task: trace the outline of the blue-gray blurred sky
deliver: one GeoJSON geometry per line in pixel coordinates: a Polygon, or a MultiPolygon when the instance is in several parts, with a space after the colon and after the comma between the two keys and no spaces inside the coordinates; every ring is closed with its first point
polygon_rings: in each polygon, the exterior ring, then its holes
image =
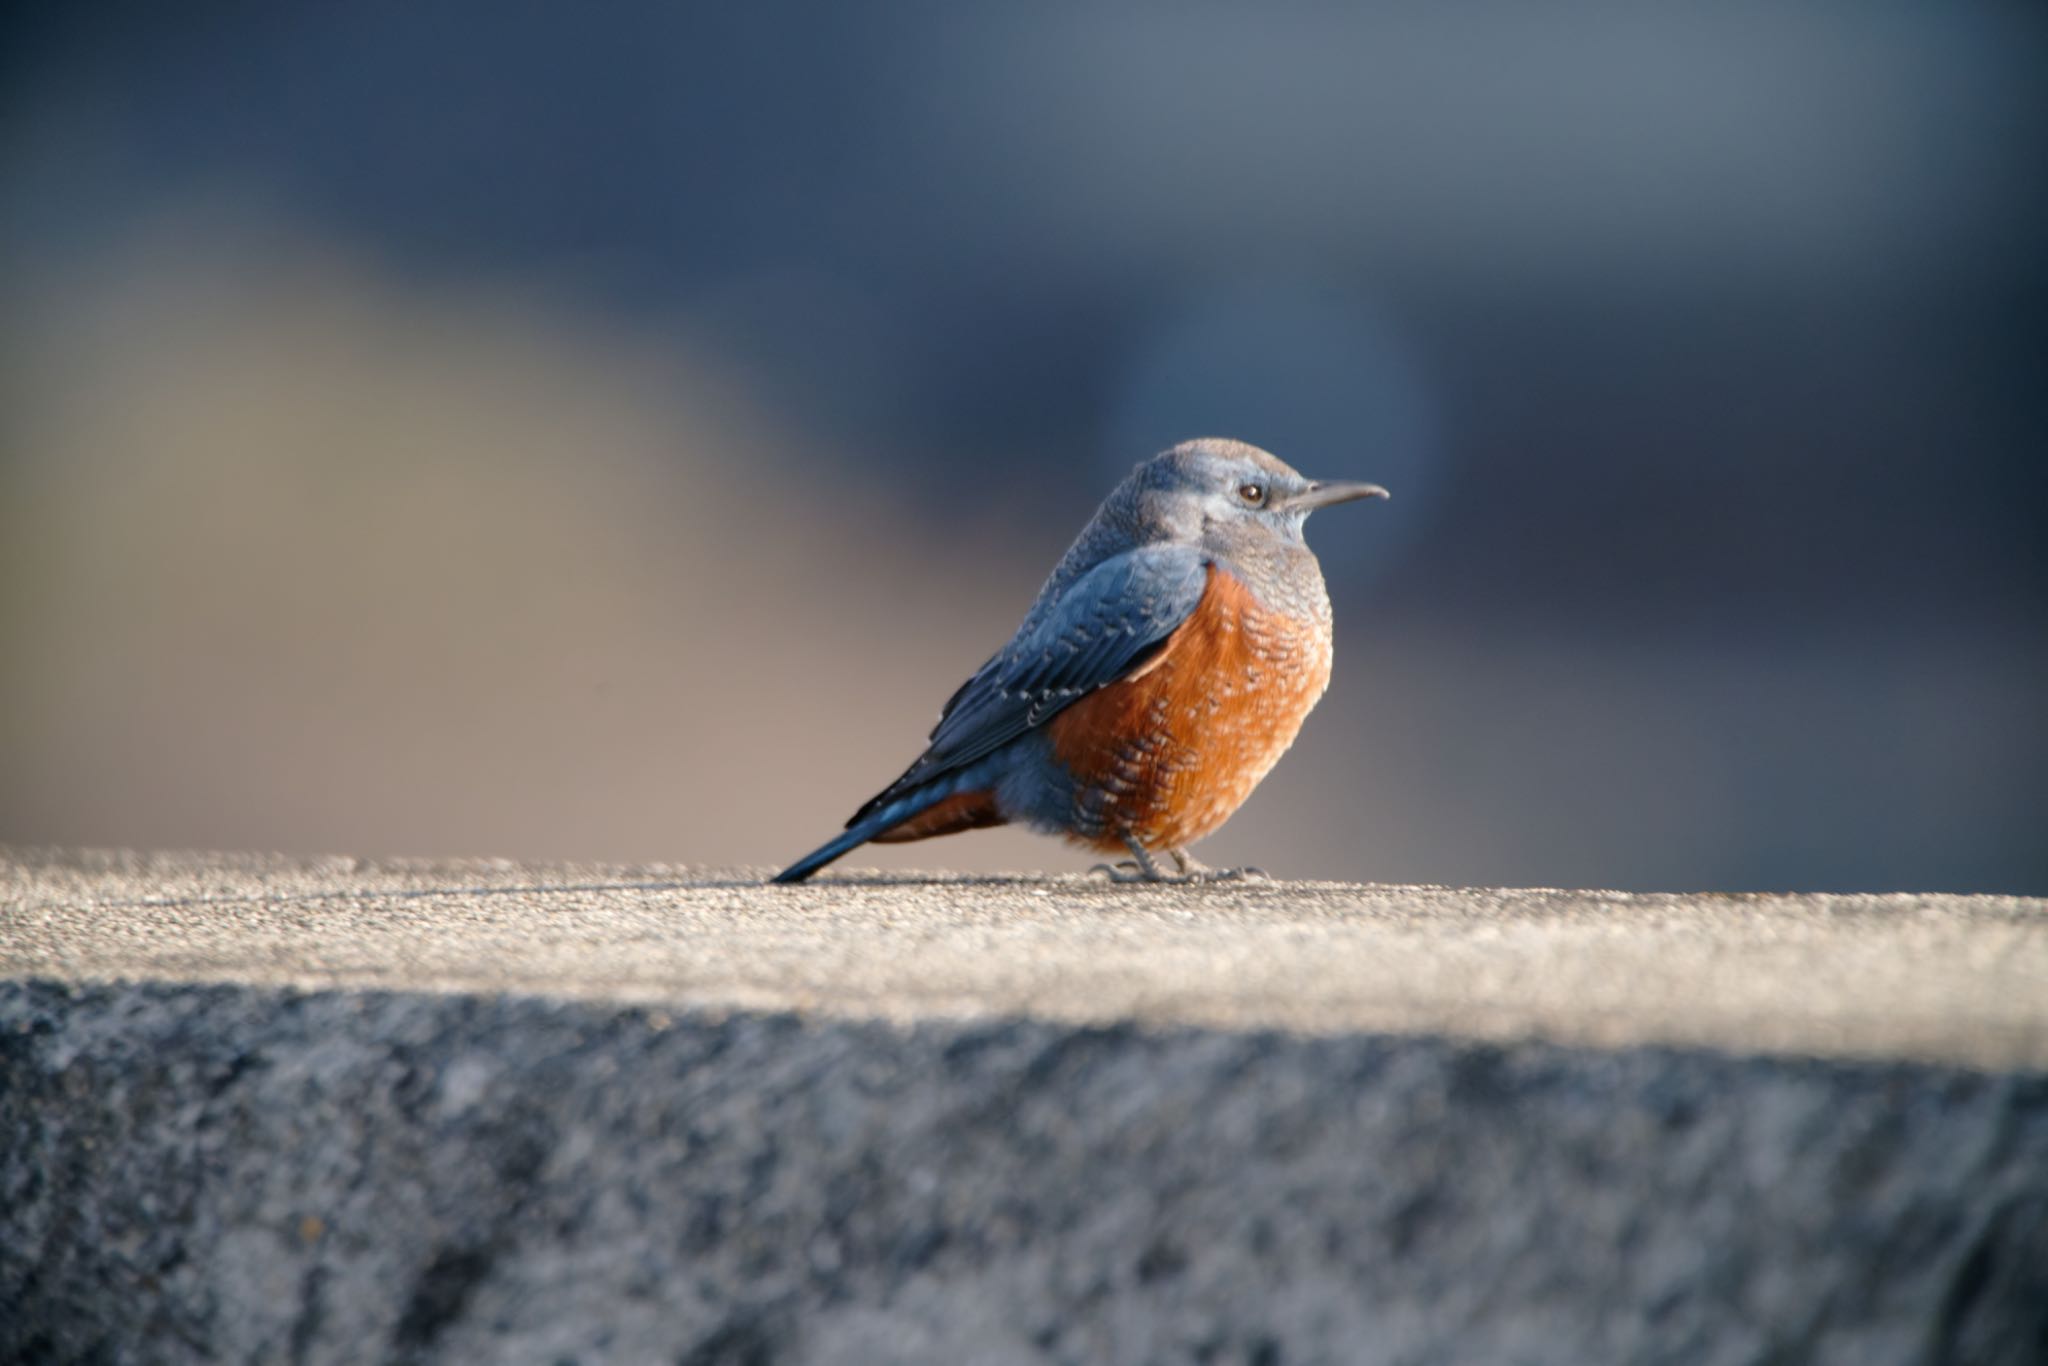
{"type": "MultiPolygon", "coordinates": [[[[1241,6],[498,5],[14,6],[0,38],[0,840],[771,864],[809,848],[914,754],[940,700],[1004,637],[1071,534],[1136,459],[1189,434],[1238,435],[1317,475],[1378,479],[1396,498],[1312,523],[1339,615],[1336,682],[1297,749],[1203,856],[1301,875],[1588,886],[2048,891],[2048,80],[2048,23],[2037,12],[1933,5],[1320,9],[1241,6]]],[[[893,866],[1080,867],[1060,846],[1004,831],[859,856],[893,866]]]]}

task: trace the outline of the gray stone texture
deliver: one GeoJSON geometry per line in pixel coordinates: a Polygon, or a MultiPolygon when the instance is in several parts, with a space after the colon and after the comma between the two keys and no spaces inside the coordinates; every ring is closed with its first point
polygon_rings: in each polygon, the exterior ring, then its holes
{"type": "Polygon", "coordinates": [[[2041,902],[1956,898],[1718,899],[1382,888],[1099,889],[1071,881],[829,882],[793,894],[680,872],[15,854],[0,881],[0,1361],[907,1363],[2037,1362],[2048,1358],[2048,1081],[2040,1051],[2048,993],[2026,990],[2048,933],[2041,902]],[[1742,1014],[1617,986],[1580,1025],[1534,975],[1611,940],[1608,968],[1663,959],[1658,984],[1748,970],[1786,995],[1754,1034],[1742,1014]],[[1918,947],[1918,970],[1965,993],[1946,1028],[1937,996],[1913,996],[1912,1029],[1864,1032],[1849,970],[1880,956],[1859,940],[1918,947]],[[1337,990],[1377,954],[1423,964],[1433,943],[1449,968],[1395,996],[1406,1022],[1337,990]],[[1056,963],[1109,962],[1086,1009],[1012,959],[1036,952],[1056,963]],[[1320,960],[1292,1002],[1268,964],[1294,937],[1320,960]]]}

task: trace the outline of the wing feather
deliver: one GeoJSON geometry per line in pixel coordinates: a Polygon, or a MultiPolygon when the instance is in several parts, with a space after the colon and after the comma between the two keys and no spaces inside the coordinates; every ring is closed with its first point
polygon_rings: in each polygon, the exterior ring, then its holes
{"type": "Polygon", "coordinates": [[[865,805],[848,823],[850,828],[885,803],[974,763],[1044,723],[1087,694],[1145,667],[1193,612],[1206,588],[1209,560],[1200,550],[1185,546],[1153,546],[1111,557],[1076,580],[1050,609],[1039,614],[1005,648],[980,668],[949,700],[923,754],[896,782],[865,805]]]}

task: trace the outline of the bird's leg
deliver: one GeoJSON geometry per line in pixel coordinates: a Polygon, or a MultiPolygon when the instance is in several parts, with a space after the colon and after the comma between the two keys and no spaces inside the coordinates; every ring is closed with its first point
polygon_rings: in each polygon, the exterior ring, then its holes
{"type": "Polygon", "coordinates": [[[1165,872],[1146,848],[1133,836],[1127,833],[1121,837],[1134,858],[1114,865],[1106,863],[1094,865],[1089,872],[1103,872],[1112,882],[1121,883],[1182,881],[1186,879],[1165,872]]]}
{"type": "Polygon", "coordinates": [[[1268,875],[1261,869],[1249,866],[1221,870],[1210,868],[1194,858],[1183,847],[1168,850],[1183,880],[1194,881],[1266,880],[1268,875]]]}

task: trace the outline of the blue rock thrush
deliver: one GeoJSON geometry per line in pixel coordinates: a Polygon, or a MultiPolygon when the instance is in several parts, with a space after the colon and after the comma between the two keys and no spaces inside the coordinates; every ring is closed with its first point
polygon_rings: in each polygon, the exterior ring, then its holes
{"type": "Polygon", "coordinates": [[[843,834],[781,871],[775,882],[796,883],[865,842],[902,842],[1016,821],[1131,860],[1106,871],[1119,880],[1177,881],[1219,876],[1188,857],[1186,847],[1221,827],[1283,754],[1328,684],[1332,659],[1331,610],[1318,562],[1303,540],[1304,519],[1317,508],[1387,493],[1372,483],[1310,481],[1267,452],[1230,439],[1187,441],[1143,463],[1112,492],[1051,575],[1012,640],[959,688],[945,706],[924,755],[851,817],[843,834]]]}

